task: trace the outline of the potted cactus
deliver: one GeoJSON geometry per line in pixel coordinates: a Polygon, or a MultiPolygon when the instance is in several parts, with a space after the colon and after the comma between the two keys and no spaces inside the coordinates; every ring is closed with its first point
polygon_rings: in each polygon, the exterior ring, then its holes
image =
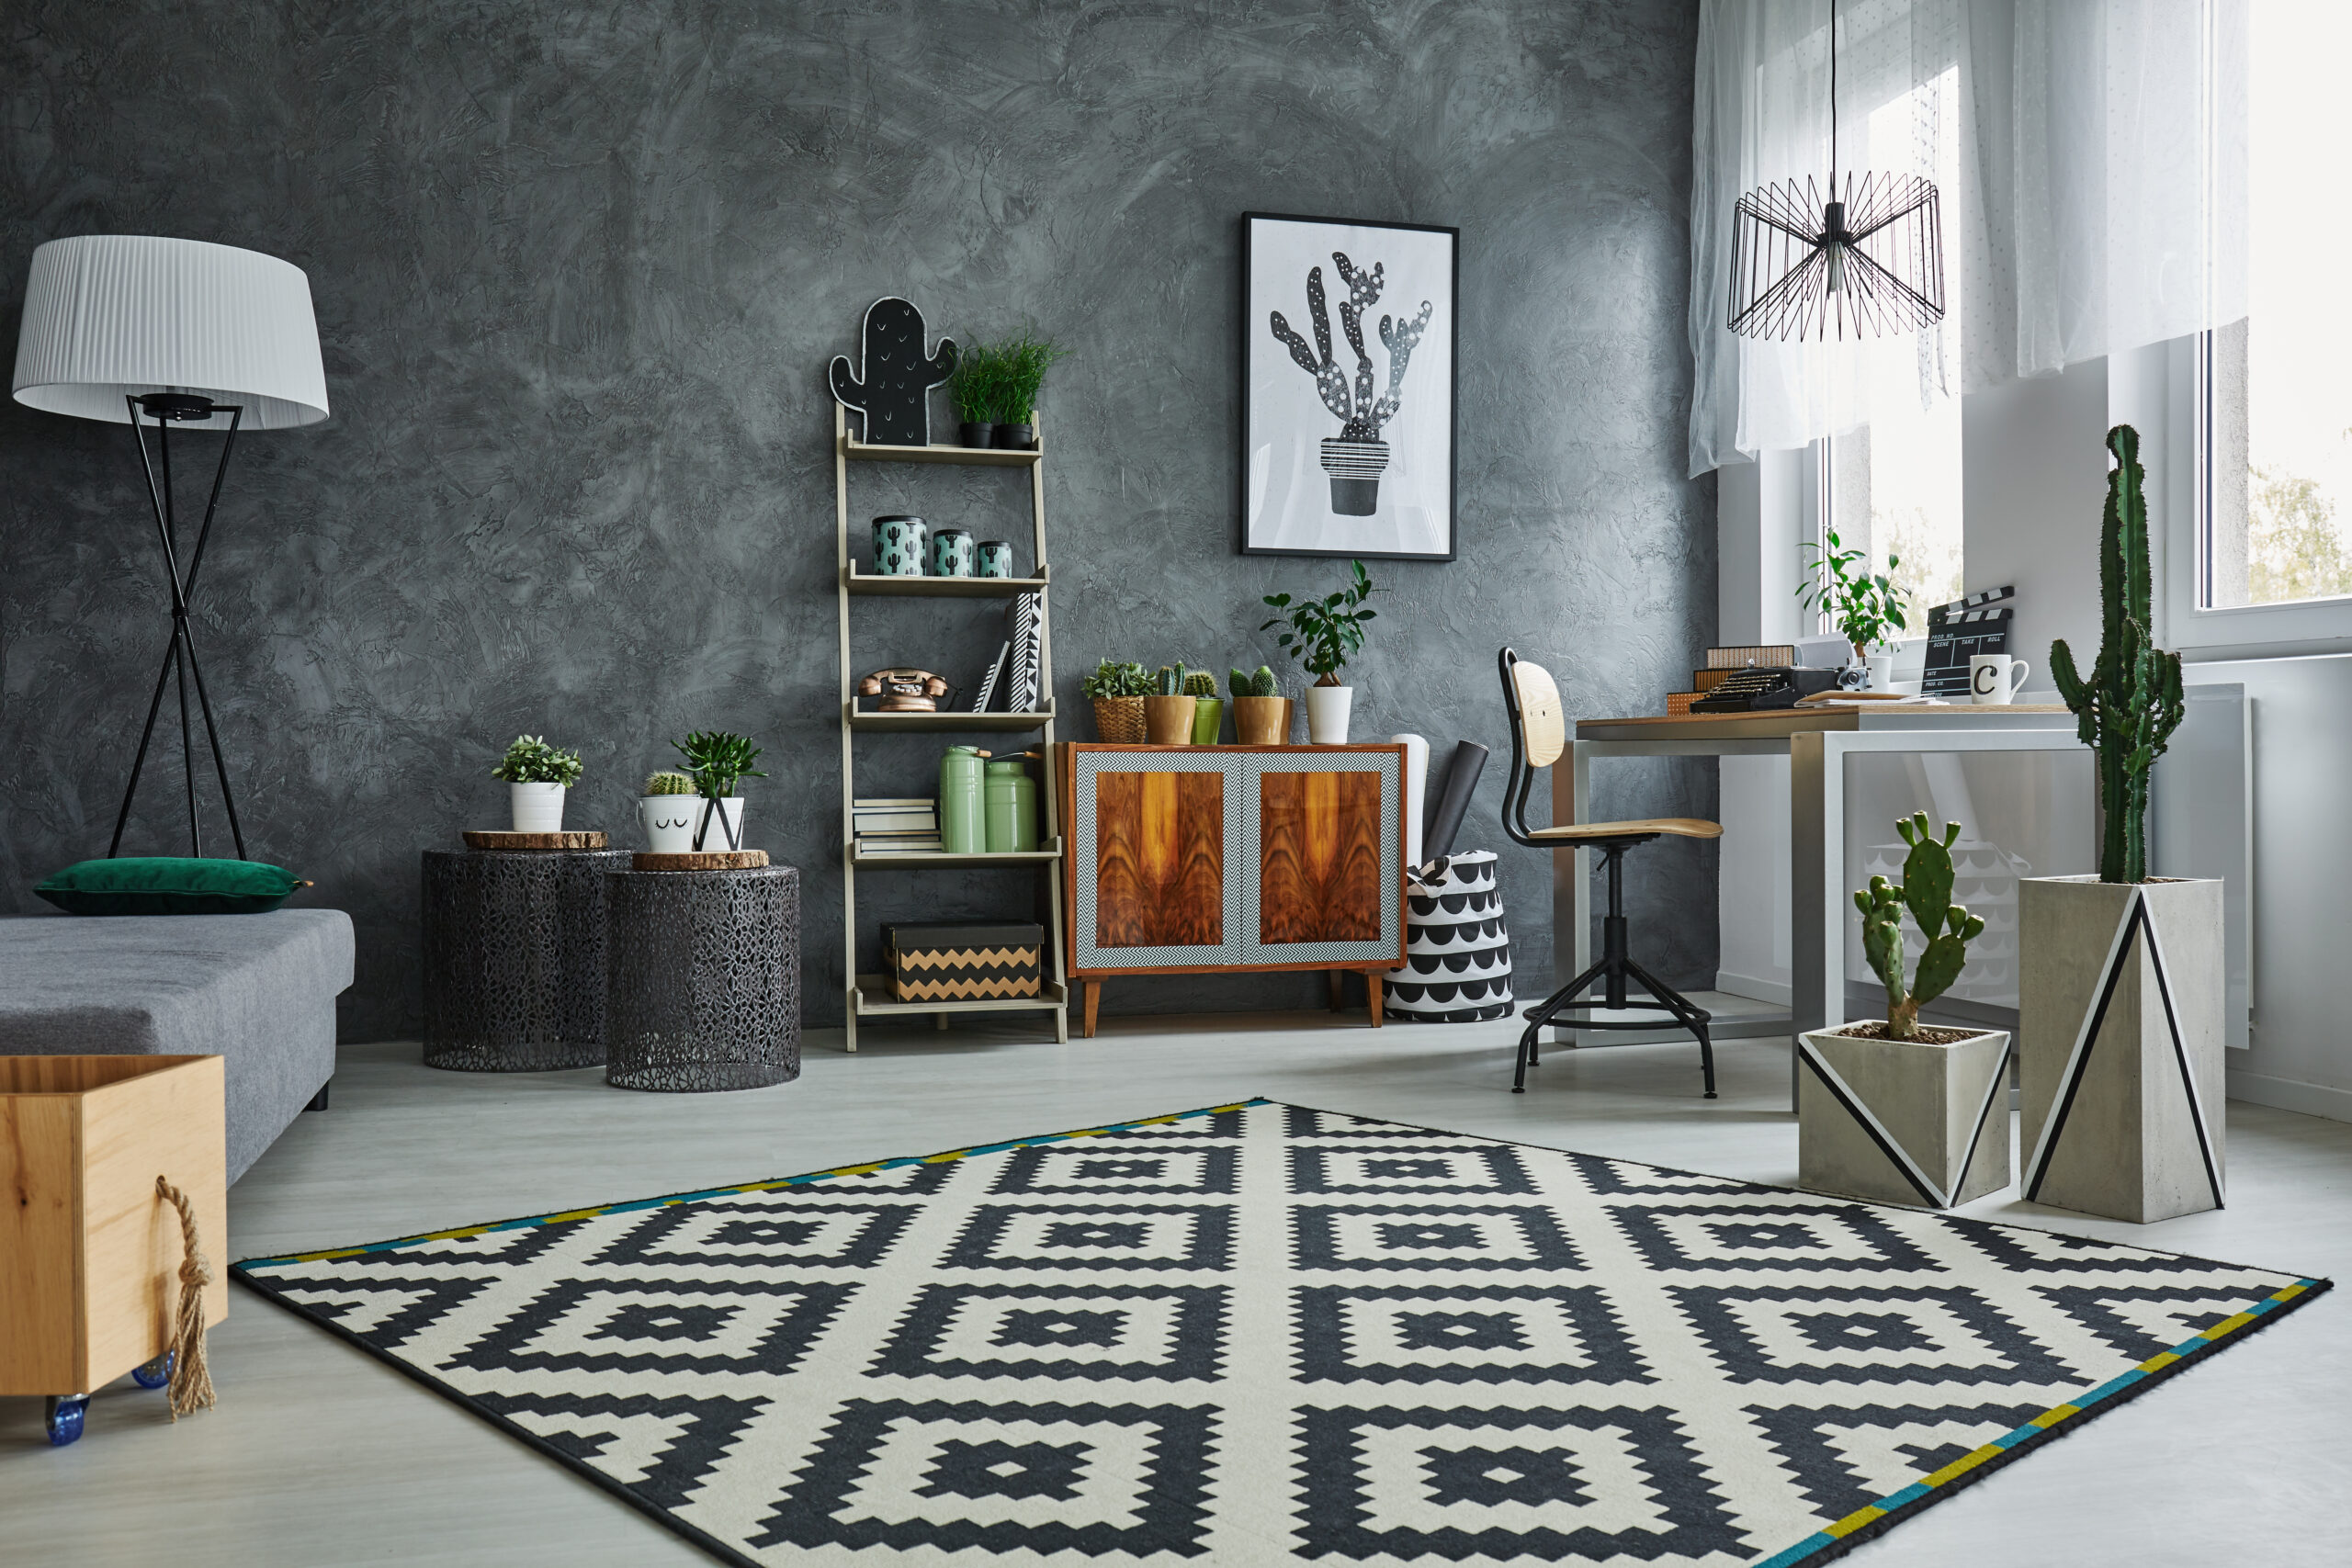
{"type": "Polygon", "coordinates": [[[566,791],[581,778],[584,767],[578,751],[553,747],[538,736],[517,736],[491,773],[492,777],[509,784],[513,831],[548,833],[560,831],[566,791]]]}
{"type": "Polygon", "coordinates": [[[2049,651],[2054,681],[2096,759],[2102,831],[2098,875],[2028,878],[2019,882],[2019,1026],[2024,1196],[2039,1202],[2143,1223],[2221,1206],[2223,1190],[2220,1114],[2224,1096],[2225,1001],[2223,883],[2150,875],[2146,829],[2151,770],[2185,715],[2180,656],[2154,646],[2150,534],[2136,430],[2119,424],[2105,439],[2113,460],[2101,529],[2102,643],[2086,676],[2062,638],[2049,651]]]}
{"type": "Polygon", "coordinates": [[[657,852],[683,852],[691,851],[698,799],[693,776],[682,772],[664,770],[651,773],[644,783],[639,803],[639,818],[650,851],[657,852]]]}
{"type": "Polygon", "coordinates": [[[741,778],[767,776],[750,766],[763,752],[746,738],[728,732],[695,732],[672,743],[688,763],[686,772],[699,798],[689,848],[692,852],[739,851],[745,847],[743,799],[736,793],[741,778]]]}
{"type": "Polygon", "coordinates": [[[1194,671],[1185,674],[1182,690],[1195,700],[1190,742],[1195,745],[1216,745],[1220,739],[1223,705],[1217,694],[1214,676],[1204,671],[1194,671]]]}
{"type": "Polygon", "coordinates": [[[1290,703],[1277,694],[1277,679],[1269,666],[1261,665],[1255,673],[1246,675],[1238,669],[1230,671],[1228,689],[1233,702],[1237,741],[1243,745],[1279,745],[1286,742],[1290,728],[1290,703]]]}
{"type": "Polygon", "coordinates": [[[1138,662],[1117,662],[1105,659],[1081,681],[1081,695],[1091,701],[1099,739],[1106,743],[1127,744],[1142,742],[1146,737],[1145,699],[1154,689],[1153,679],[1138,662]]]}
{"type": "Polygon", "coordinates": [[[1351,580],[1340,590],[1322,597],[1295,603],[1288,592],[1265,596],[1263,602],[1280,614],[1261,625],[1261,630],[1283,626],[1276,640],[1317,678],[1306,694],[1311,743],[1340,746],[1347,741],[1353,688],[1340,683],[1338,672],[1363,646],[1363,624],[1376,615],[1363,605],[1374,590],[1361,560],[1352,560],[1351,580]]]}
{"type": "Polygon", "coordinates": [[[1151,694],[1145,697],[1146,740],[1152,745],[1182,745],[1191,740],[1196,700],[1183,689],[1187,671],[1182,660],[1170,666],[1163,666],[1158,671],[1151,694]]]}
{"type": "Polygon", "coordinates": [[[1984,930],[1984,920],[1950,901],[1956,877],[1951,850],[1962,829],[1950,821],[1939,839],[1923,811],[1895,824],[1908,850],[1900,884],[1878,874],[1854,895],[1868,961],[1886,989],[1886,1018],[1804,1032],[1800,1045],[1800,1185],[1812,1190],[1946,1209],[2006,1186],[2010,1180],[2007,1032],[1975,1027],[1938,1028],[1919,1022],[1919,1009],[1947,992],[1965,966],[1967,944],[1984,930]],[[1906,981],[1905,959],[1917,953],[1906,981]]]}

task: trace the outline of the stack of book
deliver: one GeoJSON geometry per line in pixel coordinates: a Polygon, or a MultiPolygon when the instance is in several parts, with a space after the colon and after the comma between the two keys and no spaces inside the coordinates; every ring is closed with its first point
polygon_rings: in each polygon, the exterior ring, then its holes
{"type": "Polygon", "coordinates": [[[938,825],[935,799],[927,797],[872,797],[853,799],[852,829],[854,844],[865,854],[944,853],[938,825]]]}
{"type": "Polygon", "coordinates": [[[1744,669],[1792,666],[1796,662],[1797,649],[1791,644],[1709,648],[1705,656],[1705,668],[1694,671],[1691,690],[1668,694],[1668,714],[1673,716],[1689,714],[1691,702],[1707,694],[1731,675],[1744,669]]]}

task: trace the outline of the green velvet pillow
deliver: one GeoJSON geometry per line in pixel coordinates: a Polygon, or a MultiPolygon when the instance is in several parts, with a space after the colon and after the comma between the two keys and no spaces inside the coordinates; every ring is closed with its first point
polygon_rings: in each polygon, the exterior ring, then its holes
{"type": "Polygon", "coordinates": [[[126,857],[80,862],[54,874],[33,889],[38,896],[68,913],[85,915],[155,915],[255,913],[277,909],[294,890],[307,885],[278,866],[242,860],[165,857],[126,857]]]}

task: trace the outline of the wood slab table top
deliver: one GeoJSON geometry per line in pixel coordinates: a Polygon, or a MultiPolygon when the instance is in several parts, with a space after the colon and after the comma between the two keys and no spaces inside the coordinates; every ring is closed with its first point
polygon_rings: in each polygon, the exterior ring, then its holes
{"type": "Polygon", "coordinates": [[[1681,739],[1771,739],[1803,733],[1945,728],[1959,727],[1997,727],[2005,721],[2026,720],[2022,728],[2049,728],[2057,716],[2072,721],[2071,710],[2058,704],[1965,705],[1926,705],[1888,703],[1781,708],[1743,713],[1711,713],[1581,719],[1576,725],[1576,737],[1585,741],[1681,739]]]}

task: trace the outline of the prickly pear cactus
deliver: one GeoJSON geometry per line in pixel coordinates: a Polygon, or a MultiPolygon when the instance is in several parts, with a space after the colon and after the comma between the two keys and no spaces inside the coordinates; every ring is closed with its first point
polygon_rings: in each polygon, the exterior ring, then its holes
{"type": "Polygon", "coordinates": [[[854,373],[846,355],[833,358],[828,378],[835,400],[864,415],[861,439],[867,445],[929,446],[929,390],[947,381],[956,363],[956,346],[951,339],[941,339],[935,353],[925,354],[925,326],[920,309],[903,299],[886,297],[868,308],[864,320],[860,368],[854,373]]]}
{"type": "Polygon", "coordinates": [[[1909,848],[1900,886],[1878,875],[1853,897],[1862,918],[1865,954],[1887,991],[1887,1033],[1894,1039],[1917,1039],[1918,1009],[1948,991],[1965,966],[1967,943],[1983,932],[1985,921],[1950,901],[1955,875],[1950,850],[1961,831],[1958,822],[1948,822],[1940,840],[1933,834],[1924,811],[1896,822],[1897,830],[1909,848]],[[1905,985],[1903,916],[1908,911],[1927,941],[1908,987],[1905,985]]]}

